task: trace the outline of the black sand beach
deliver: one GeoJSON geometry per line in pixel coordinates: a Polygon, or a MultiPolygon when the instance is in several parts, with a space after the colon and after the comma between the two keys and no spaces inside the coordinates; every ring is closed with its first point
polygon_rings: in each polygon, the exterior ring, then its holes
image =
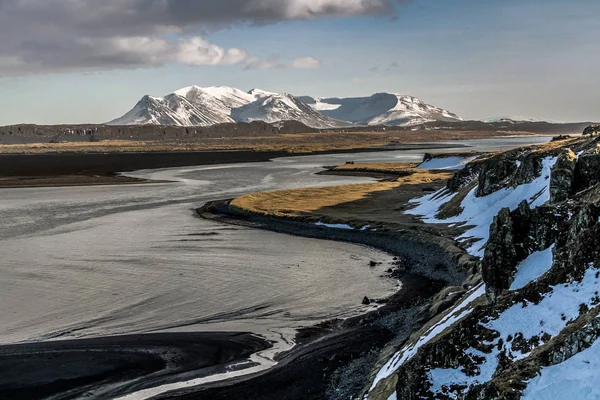
{"type": "Polygon", "coordinates": [[[256,336],[248,334],[212,332],[208,333],[179,333],[149,334],[21,344],[0,346],[0,398],[8,399],[78,398],[84,394],[90,398],[113,398],[118,395],[171,382],[206,376],[224,371],[225,366],[236,361],[245,361],[251,354],[271,347],[270,343],[256,336]]]}

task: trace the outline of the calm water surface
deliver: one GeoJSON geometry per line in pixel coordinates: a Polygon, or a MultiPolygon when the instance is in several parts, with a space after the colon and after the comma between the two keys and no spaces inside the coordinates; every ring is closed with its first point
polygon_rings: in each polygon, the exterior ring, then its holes
{"type": "MultiPolygon", "coordinates": [[[[146,178],[173,180],[175,183],[122,186],[12,189],[0,189],[0,343],[169,330],[240,330],[289,336],[295,328],[333,317],[343,317],[364,310],[360,304],[362,296],[383,297],[397,289],[398,282],[380,278],[390,261],[390,255],[361,246],[304,238],[213,223],[195,218],[191,210],[209,200],[232,197],[256,191],[368,181],[364,178],[313,175],[324,165],[336,165],[348,161],[414,161],[422,159],[424,151],[413,150],[318,156],[289,157],[263,163],[238,164],[141,171],[129,175],[146,178]],[[370,260],[384,262],[378,269],[368,267],[370,260]]],[[[500,149],[545,141],[549,138],[463,141],[477,150],[500,149]]]]}

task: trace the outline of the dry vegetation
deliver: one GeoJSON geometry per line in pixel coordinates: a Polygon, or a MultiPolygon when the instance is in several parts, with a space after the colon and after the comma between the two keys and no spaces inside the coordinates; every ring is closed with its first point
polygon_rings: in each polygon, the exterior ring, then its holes
{"type": "Polygon", "coordinates": [[[297,189],[257,193],[240,197],[232,201],[230,205],[254,214],[284,217],[312,217],[316,219],[323,218],[337,220],[346,220],[359,219],[365,221],[377,221],[386,222],[397,218],[405,220],[406,218],[400,209],[394,209],[405,196],[407,200],[418,194],[422,194],[425,187],[432,184],[439,186],[452,176],[452,172],[413,169],[415,164],[405,163],[385,163],[377,164],[354,164],[354,171],[364,171],[363,167],[367,165],[370,171],[377,172],[393,170],[407,171],[408,174],[391,181],[371,183],[297,189]]]}

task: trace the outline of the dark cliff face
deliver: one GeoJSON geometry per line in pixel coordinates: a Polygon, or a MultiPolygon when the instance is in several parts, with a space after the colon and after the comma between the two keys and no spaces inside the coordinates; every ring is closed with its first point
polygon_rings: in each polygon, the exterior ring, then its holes
{"type": "Polygon", "coordinates": [[[598,146],[595,138],[566,141],[562,144],[541,150],[532,149],[507,152],[470,166],[456,175],[449,187],[460,188],[470,179],[477,179],[479,197],[499,190],[528,183],[539,176],[543,158],[557,157],[549,181],[551,201],[537,208],[531,208],[526,198],[512,210],[505,208],[498,213],[490,227],[490,236],[480,266],[482,279],[486,286],[486,297],[479,300],[468,315],[425,345],[397,370],[397,399],[446,398],[475,399],[518,399],[527,384],[542,368],[562,362],[592,345],[600,336],[600,296],[596,295],[588,304],[579,306],[579,315],[566,322],[559,334],[531,338],[517,334],[506,343],[487,323],[515,305],[537,305],[557,286],[578,282],[600,265],[600,162],[598,146]],[[479,376],[488,355],[493,353],[497,362],[492,378],[468,386],[454,385],[433,393],[430,381],[432,369],[453,369],[470,376],[479,376]],[[536,280],[531,281],[520,289],[510,290],[520,263],[535,252],[548,251],[552,245],[553,262],[550,269],[536,280]],[[514,358],[515,351],[526,356],[514,358]]]}
{"type": "Polygon", "coordinates": [[[581,191],[600,182],[600,173],[598,172],[600,169],[600,145],[594,142],[594,146],[584,151],[579,157],[575,170],[575,175],[574,190],[577,192],[581,191]]]}
{"type": "Polygon", "coordinates": [[[482,276],[485,283],[486,281],[486,291],[489,298],[493,300],[503,291],[510,287],[511,279],[516,271],[517,259],[517,252],[513,235],[514,229],[513,221],[509,209],[505,208],[495,217],[490,229],[490,238],[487,244],[485,253],[482,264],[482,276]]]}
{"type": "Polygon", "coordinates": [[[550,190],[551,198],[551,203],[558,203],[567,200],[573,191],[575,172],[577,161],[577,155],[570,149],[566,149],[561,152],[558,158],[557,162],[553,168],[551,176],[550,190]]]}
{"type": "Polygon", "coordinates": [[[510,180],[517,171],[518,167],[516,158],[517,154],[508,154],[504,157],[495,157],[486,162],[479,173],[478,181],[477,196],[480,197],[486,196],[504,187],[508,186],[510,180]]]}

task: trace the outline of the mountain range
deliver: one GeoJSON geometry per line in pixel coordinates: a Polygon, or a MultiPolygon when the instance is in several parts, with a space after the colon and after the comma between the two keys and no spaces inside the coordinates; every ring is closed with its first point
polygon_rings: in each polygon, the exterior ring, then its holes
{"type": "Polygon", "coordinates": [[[107,125],[142,125],[209,126],[224,123],[261,121],[272,123],[289,120],[298,121],[310,127],[322,129],[356,126],[386,125],[393,126],[411,126],[433,121],[450,122],[462,120],[459,116],[446,110],[425,103],[415,97],[389,93],[378,93],[368,97],[344,98],[319,98],[306,96],[298,97],[285,93],[275,93],[257,89],[247,92],[234,88],[222,86],[203,87],[189,86],[162,97],[144,96],[131,110],[121,117],[107,123],[107,125]]]}

